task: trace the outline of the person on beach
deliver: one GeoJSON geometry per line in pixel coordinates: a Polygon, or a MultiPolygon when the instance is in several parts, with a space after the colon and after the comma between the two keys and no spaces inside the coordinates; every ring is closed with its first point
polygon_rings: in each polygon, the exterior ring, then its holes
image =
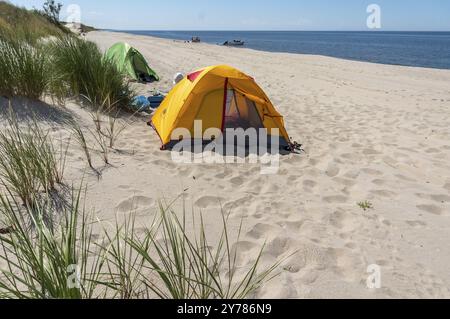
{"type": "Polygon", "coordinates": [[[178,84],[182,79],[183,81],[184,75],[181,73],[179,72],[174,75],[173,84],[174,85],[178,84]]]}

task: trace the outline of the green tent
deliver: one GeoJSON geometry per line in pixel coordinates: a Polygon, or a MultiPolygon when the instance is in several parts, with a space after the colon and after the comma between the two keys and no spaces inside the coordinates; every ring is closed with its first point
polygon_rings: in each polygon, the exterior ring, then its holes
{"type": "Polygon", "coordinates": [[[149,81],[153,79],[159,82],[159,77],[149,66],[142,54],[136,49],[130,46],[129,44],[120,42],[113,45],[106,53],[106,58],[110,59],[116,62],[119,69],[121,71],[128,75],[133,79],[144,82],[149,81]]]}

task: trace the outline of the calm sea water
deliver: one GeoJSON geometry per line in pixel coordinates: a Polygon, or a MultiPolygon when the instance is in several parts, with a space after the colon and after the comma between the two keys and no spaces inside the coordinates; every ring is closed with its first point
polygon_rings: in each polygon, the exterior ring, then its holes
{"type": "Polygon", "coordinates": [[[245,41],[245,47],[264,51],[297,53],[329,56],[346,59],[379,63],[410,66],[450,69],[450,32],[275,32],[257,31],[253,32],[239,31],[125,31],[133,34],[146,35],[179,40],[188,40],[193,36],[199,36],[204,43],[221,44],[228,40],[240,40],[245,41]]]}

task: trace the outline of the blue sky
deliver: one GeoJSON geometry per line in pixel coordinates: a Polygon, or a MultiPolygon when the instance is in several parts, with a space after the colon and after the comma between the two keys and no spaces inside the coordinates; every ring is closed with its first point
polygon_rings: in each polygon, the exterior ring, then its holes
{"type": "MultiPolygon", "coordinates": [[[[100,28],[128,30],[367,30],[366,21],[369,14],[365,12],[368,5],[375,3],[381,6],[382,30],[429,31],[450,31],[450,0],[347,0],[343,1],[335,0],[231,0],[224,1],[206,0],[95,0],[58,0],[65,5],[62,16],[69,4],[78,4],[81,9],[81,19],[83,23],[100,28]]],[[[45,0],[11,0],[12,3],[22,6],[40,8],[45,0]]]]}

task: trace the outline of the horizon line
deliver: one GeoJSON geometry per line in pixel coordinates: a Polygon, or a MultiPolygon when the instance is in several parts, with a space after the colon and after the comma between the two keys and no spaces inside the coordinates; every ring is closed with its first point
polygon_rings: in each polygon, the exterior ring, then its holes
{"type": "Polygon", "coordinates": [[[368,33],[385,32],[434,32],[449,33],[450,30],[249,30],[229,29],[225,30],[221,29],[212,29],[208,30],[204,29],[200,30],[193,30],[195,29],[190,30],[164,29],[125,29],[103,28],[99,28],[99,30],[110,31],[145,31],[168,32],[166,31],[175,32],[364,32],[368,33]]]}

